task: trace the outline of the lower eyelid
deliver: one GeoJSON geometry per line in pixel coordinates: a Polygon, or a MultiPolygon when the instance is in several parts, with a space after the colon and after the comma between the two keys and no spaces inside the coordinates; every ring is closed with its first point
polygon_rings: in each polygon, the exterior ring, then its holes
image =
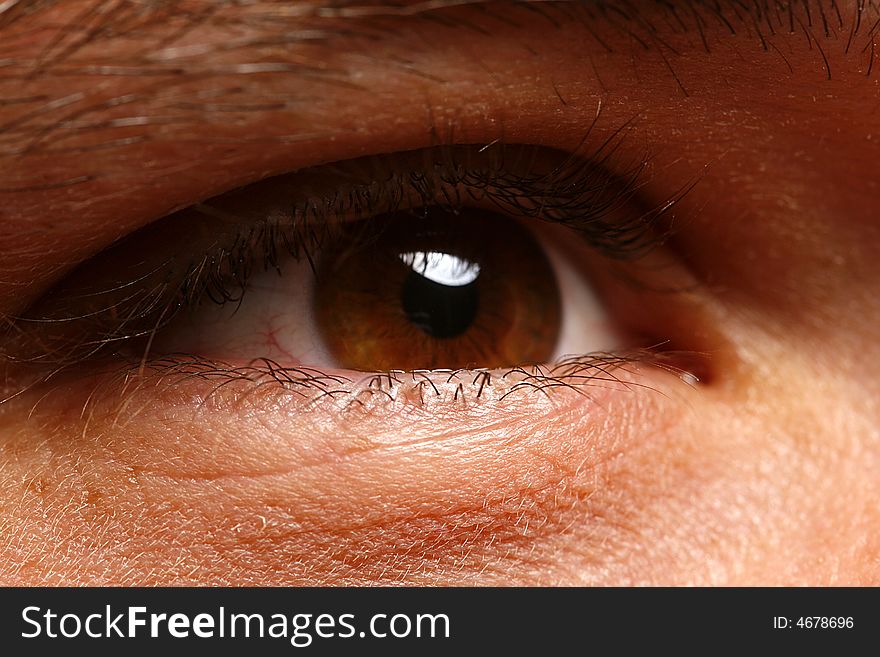
{"type": "MultiPolygon", "coordinates": [[[[496,370],[420,371],[367,374],[342,370],[287,368],[262,359],[238,366],[183,355],[124,366],[112,362],[88,375],[64,373],[44,389],[33,411],[35,417],[64,418],[72,424],[82,424],[81,435],[114,442],[124,450],[126,435],[156,428],[160,434],[146,440],[158,463],[164,463],[161,434],[175,427],[190,427],[194,435],[178,444],[182,451],[200,454],[201,466],[217,467],[201,443],[212,425],[235,431],[228,438],[272,450],[283,444],[297,467],[306,465],[310,459],[364,449],[366,442],[398,448],[443,441],[445,437],[485,434],[485,440],[505,436],[519,441],[518,434],[499,427],[527,422],[531,428],[563,418],[579,417],[598,427],[633,420],[628,415],[669,402],[671,409],[688,394],[687,376],[672,367],[654,367],[664,361],[655,354],[634,352],[628,355],[597,354],[567,358],[545,366],[496,370]]],[[[259,471],[266,463],[261,457],[252,460],[254,471],[259,471]]],[[[597,445],[606,439],[596,435],[597,445]]]]}
{"type": "Polygon", "coordinates": [[[453,418],[464,425],[491,416],[515,415],[538,400],[554,413],[571,406],[589,410],[594,404],[601,408],[607,399],[630,394],[662,390],[677,397],[695,383],[692,376],[662,354],[644,350],[618,354],[600,353],[565,357],[550,364],[490,370],[436,370],[371,373],[304,367],[288,367],[264,358],[237,365],[183,354],[125,364],[110,362],[93,367],[91,373],[63,373],[41,392],[54,403],[69,395],[62,406],[82,416],[112,418],[115,426],[142,420],[140,414],[129,413],[141,400],[165,414],[191,413],[195,423],[202,414],[223,413],[237,418],[276,413],[283,419],[295,416],[329,418],[320,422],[327,426],[394,418],[408,425],[436,418],[453,418]]]}

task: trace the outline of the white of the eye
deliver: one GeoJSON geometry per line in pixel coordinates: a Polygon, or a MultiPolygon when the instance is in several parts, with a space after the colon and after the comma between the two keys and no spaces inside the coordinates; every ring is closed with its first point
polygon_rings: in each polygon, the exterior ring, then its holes
{"type": "Polygon", "coordinates": [[[545,230],[535,231],[535,236],[544,249],[556,276],[562,303],[562,322],[553,361],[566,356],[581,355],[593,352],[607,352],[619,347],[621,341],[616,329],[579,261],[588,247],[577,240],[573,241],[570,231],[564,227],[542,226],[545,230]]]}
{"type": "Polygon", "coordinates": [[[451,254],[439,252],[420,252],[406,252],[399,254],[399,258],[408,266],[427,279],[442,285],[453,287],[461,287],[472,283],[479,277],[480,267],[478,263],[472,262],[451,254]]]}

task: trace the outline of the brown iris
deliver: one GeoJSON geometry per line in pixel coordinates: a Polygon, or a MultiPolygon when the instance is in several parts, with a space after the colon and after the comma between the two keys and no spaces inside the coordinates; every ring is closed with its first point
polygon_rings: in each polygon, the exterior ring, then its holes
{"type": "Polygon", "coordinates": [[[551,265],[533,236],[515,221],[486,210],[466,209],[456,214],[432,208],[423,214],[399,213],[347,225],[333,245],[322,253],[315,295],[315,312],[319,330],[332,357],[343,367],[358,370],[490,368],[545,362],[552,357],[559,333],[561,320],[559,292],[551,265]],[[366,232],[374,233],[368,241],[363,238],[366,232]]]}

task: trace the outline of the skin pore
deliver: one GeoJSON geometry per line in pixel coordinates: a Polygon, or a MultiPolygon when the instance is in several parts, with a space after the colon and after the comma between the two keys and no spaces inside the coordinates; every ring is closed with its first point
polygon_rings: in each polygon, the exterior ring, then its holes
{"type": "MultiPolygon", "coordinates": [[[[10,327],[3,336],[0,423],[0,584],[879,584],[880,346],[880,185],[876,112],[880,103],[880,11],[872,1],[740,2],[273,2],[36,1],[0,4],[0,311],[10,327]],[[676,199],[663,221],[674,228],[661,253],[631,263],[592,258],[589,275],[610,311],[681,350],[702,354],[701,383],[691,384],[647,359],[615,371],[616,383],[593,360],[583,364],[594,385],[535,390],[499,375],[486,395],[476,395],[473,372],[427,376],[433,391],[388,381],[389,396],[362,394],[372,381],[351,384],[344,402],[285,393],[270,381],[193,376],[193,368],[121,368],[87,359],[45,381],[18,357],[28,336],[53,337],[17,320],[81,265],[127,235],[187,206],[266,178],[320,165],[453,144],[531,144],[591,156],[610,140],[616,144],[604,165],[619,177],[642,162],[639,195],[655,208],[676,199]],[[637,293],[620,281],[623,270],[645,282],[637,293]]],[[[160,242],[186,248],[186,227],[171,223],[160,242]]],[[[267,354],[247,352],[224,357],[236,367],[267,354]]]]}

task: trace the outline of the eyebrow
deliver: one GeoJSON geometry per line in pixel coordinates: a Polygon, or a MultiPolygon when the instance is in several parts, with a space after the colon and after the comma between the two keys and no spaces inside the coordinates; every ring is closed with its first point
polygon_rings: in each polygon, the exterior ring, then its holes
{"type": "MultiPolygon", "coordinates": [[[[386,2],[363,0],[304,0],[294,4],[265,0],[239,4],[210,0],[168,3],[157,0],[0,0],[0,162],[43,150],[50,141],[54,150],[83,152],[125,145],[148,139],[148,132],[169,124],[191,122],[199,115],[272,109],[273,99],[246,103],[223,98],[225,91],[209,79],[222,80],[225,85],[263,73],[293,74],[304,81],[351,86],[350,71],[327,66],[334,54],[396,38],[419,23],[485,34],[495,25],[522,27],[543,21],[550,27],[574,22],[584,27],[586,35],[610,53],[628,46],[658,53],[684,96],[688,90],[675,71],[675,59],[686,56],[664,42],[664,33],[696,34],[706,50],[711,50],[714,40],[725,34],[753,41],[772,56],[780,56],[791,73],[805,62],[791,62],[777,43],[785,39],[806,39],[828,79],[833,74],[825,48],[838,47],[853,55],[848,61],[870,76],[879,53],[875,43],[880,32],[880,10],[876,0],[684,0],[513,0],[429,0],[386,2]],[[157,102],[182,84],[209,78],[200,92],[167,108],[157,102]],[[95,93],[110,81],[119,91],[110,98],[95,93]],[[142,134],[119,137],[120,129],[140,128],[142,134]],[[119,106],[135,108],[131,115],[119,115],[119,106]],[[193,43],[185,40],[201,33],[209,36],[193,43]],[[83,134],[92,136],[85,145],[77,142],[83,134]],[[78,146],[63,145],[71,137],[78,146]]],[[[0,181],[0,193],[48,190],[89,180],[79,175],[61,181],[15,184],[15,177],[0,181]]]]}
{"type": "MultiPolygon", "coordinates": [[[[227,3],[213,0],[191,3],[148,0],[121,2],[110,0],[33,0],[0,0],[0,42],[12,43],[0,52],[14,57],[17,41],[13,31],[20,22],[48,17],[56,34],[36,57],[31,77],[46,73],[87,46],[122,38],[135,38],[145,29],[167,26],[169,32],[158,41],[165,47],[194,29],[238,21],[259,32],[249,45],[320,40],[363,35],[376,36],[376,21],[394,21],[396,26],[405,27],[399,21],[427,20],[440,21],[443,14],[467,9],[515,25],[518,18],[510,14],[513,8],[552,22],[606,20],[618,25],[623,33],[647,46],[651,45],[651,35],[659,24],[674,25],[680,32],[698,31],[705,44],[706,30],[719,25],[732,34],[744,31],[768,48],[767,38],[805,32],[808,39],[831,39],[842,33],[847,36],[846,49],[869,47],[880,27],[880,10],[876,0],[843,0],[843,5],[853,7],[851,23],[846,27],[839,0],[629,0],[475,0],[421,0],[409,2],[385,2],[357,0],[302,0],[294,5],[267,0],[255,0],[247,4],[227,3]],[[65,11],[57,19],[53,16],[63,7],[65,11]],[[853,43],[859,37],[866,39],[861,45],[853,43]],[[81,11],[66,11],[76,5],[81,11]]],[[[472,27],[460,16],[456,19],[463,28],[472,27]]],[[[206,56],[212,51],[190,51],[197,56],[206,56]]],[[[15,60],[0,60],[0,67],[7,66],[15,60]]],[[[146,66],[149,56],[140,62],[146,66]]]]}
{"type": "MultiPolygon", "coordinates": [[[[878,54],[875,42],[880,31],[880,11],[876,0],[687,0],[511,0],[430,0],[387,2],[360,0],[281,2],[266,0],[238,3],[204,0],[171,3],[158,0],[0,0],[0,160],[18,163],[31,154],[76,153],[122,148],[155,138],[160,130],[214,120],[234,112],[255,114],[261,110],[293,111],[294,93],[281,102],[277,97],[262,97],[258,74],[284,74],[289,89],[297,89],[301,82],[354,87],[349,70],[331,65],[336,54],[367,50],[377,42],[396,39],[419,24],[473,32],[480,39],[496,27],[580,24],[588,37],[609,53],[626,48],[657,52],[683,95],[687,95],[686,85],[676,74],[675,62],[689,53],[678,53],[663,40],[666,33],[696,35],[707,51],[725,34],[756,43],[772,57],[781,57],[792,74],[796,67],[819,65],[829,79],[833,75],[825,49],[838,47],[853,55],[846,60],[870,76],[878,54]],[[782,40],[805,38],[817,54],[810,63],[790,61],[783,53],[782,40]],[[228,93],[237,87],[248,90],[245,94],[228,93]],[[174,93],[187,85],[196,90],[174,93]]],[[[87,172],[73,172],[64,179],[36,181],[20,163],[0,178],[0,194],[45,192],[92,181],[87,172]]],[[[402,74],[419,76],[421,72],[403,62],[382,61],[382,65],[399,66],[402,74]]]]}
{"type": "MultiPolygon", "coordinates": [[[[776,43],[787,38],[806,39],[828,79],[833,76],[825,48],[838,47],[853,55],[848,60],[871,76],[876,57],[880,18],[877,0],[753,0],[512,0],[502,3],[490,0],[424,0],[405,2],[303,0],[294,4],[265,0],[239,4],[208,0],[169,3],[158,0],[0,0],[0,161],[18,158],[53,145],[53,150],[84,152],[145,141],[148,132],[169,124],[192,121],[200,114],[272,109],[272,99],[247,103],[223,97],[225,90],[208,80],[195,98],[176,100],[170,116],[162,116],[161,98],[171,96],[175,87],[200,79],[224,80],[225,85],[263,73],[291,74],[305,81],[352,86],[349,72],[326,65],[335,54],[396,37],[419,23],[486,34],[493,24],[520,27],[543,21],[550,27],[573,23],[583,25],[586,35],[610,53],[628,46],[658,53],[684,96],[688,91],[675,72],[675,59],[686,56],[665,44],[663,33],[696,34],[707,51],[721,34],[752,40],[772,56],[780,56],[792,73],[804,62],[791,62],[776,43]],[[119,91],[109,99],[95,93],[110,81],[119,91]],[[66,148],[64,140],[91,134],[88,143],[66,148]],[[119,130],[140,128],[141,134],[118,137],[119,130]],[[121,106],[136,108],[128,117],[113,110],[121,106]],[[209,36],[194,43],[185,40],[201,33],[209,36]]],[[[0,181],[0,193],[48,190],[89,180],[78,175],[61,181],[16,184],[17,176],[0,181]]]]}

